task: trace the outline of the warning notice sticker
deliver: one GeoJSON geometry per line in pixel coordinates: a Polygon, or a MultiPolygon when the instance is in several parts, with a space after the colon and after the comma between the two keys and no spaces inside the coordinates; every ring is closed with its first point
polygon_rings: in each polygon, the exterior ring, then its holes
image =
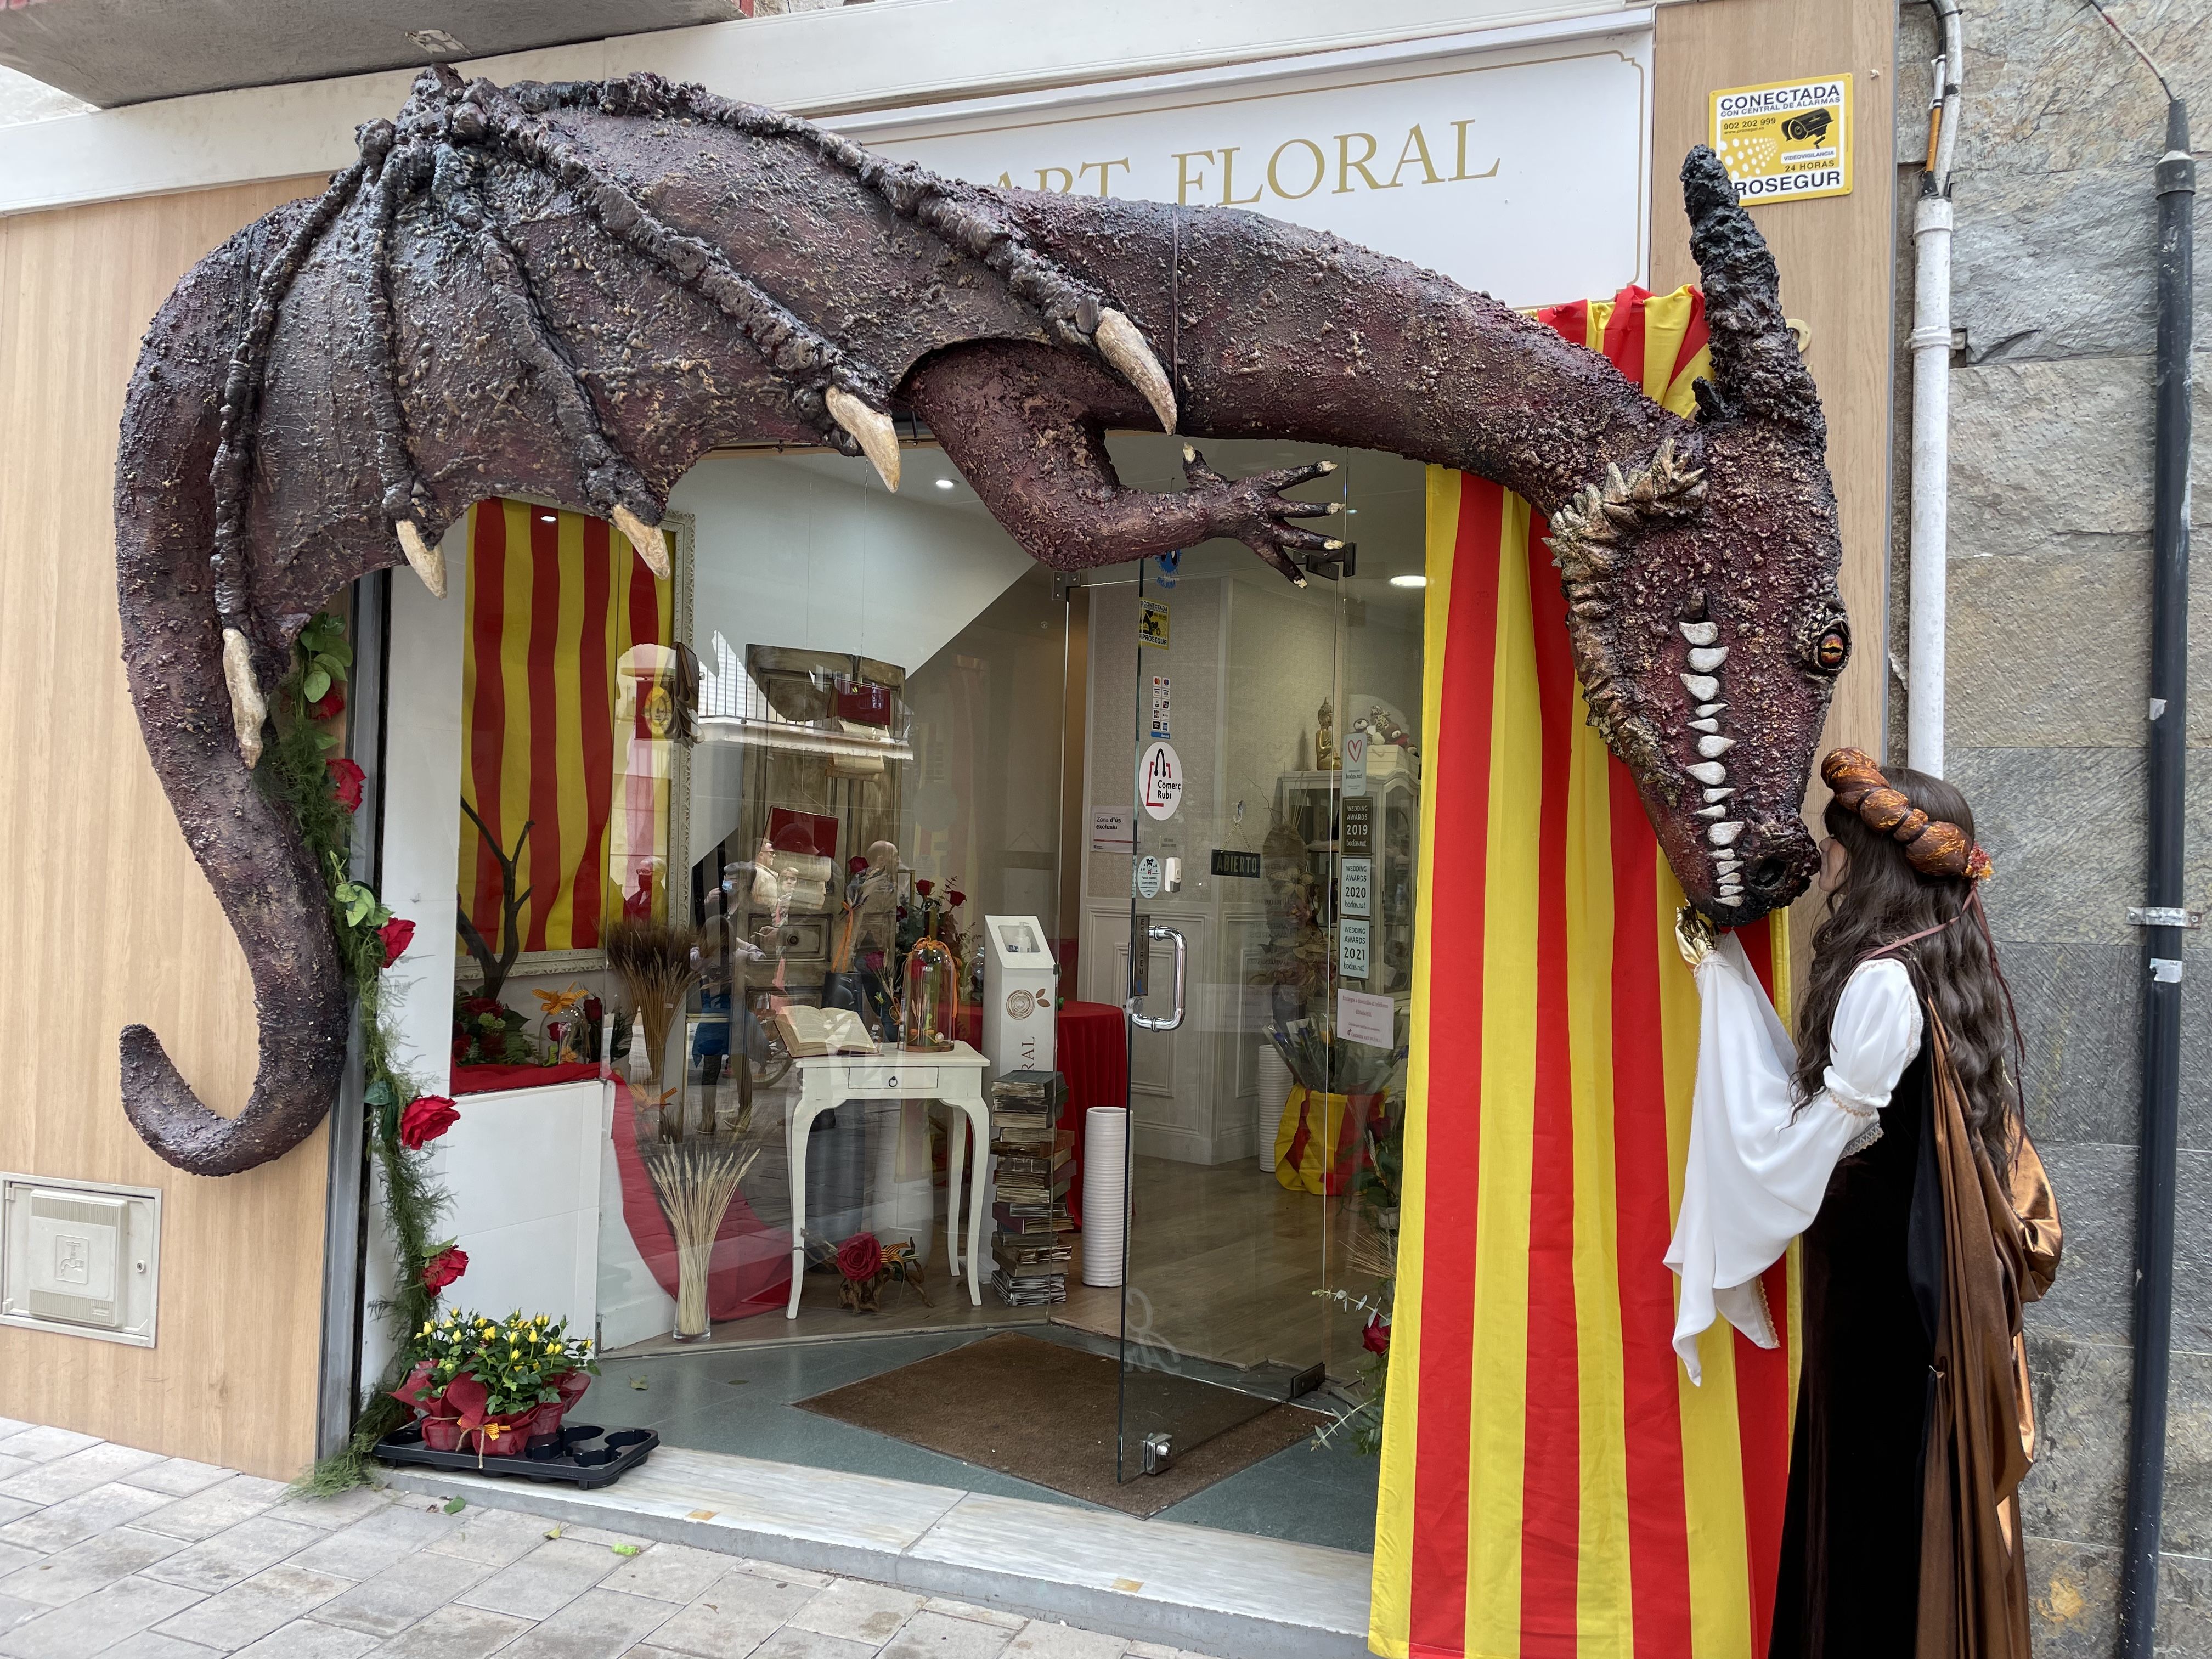
{"type": "Polygon", "coordinates": [[[1711,142],[1746,203],[1840,196],[1851,191],[1850,139],[1852,76],[1845,75],[1721,90],[1711,94],[1711,142]]]}

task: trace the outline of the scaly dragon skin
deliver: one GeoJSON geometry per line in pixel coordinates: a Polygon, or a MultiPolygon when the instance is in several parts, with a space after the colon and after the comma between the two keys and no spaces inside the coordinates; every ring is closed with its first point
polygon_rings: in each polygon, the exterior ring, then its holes
{"type": "Polygon", "coordinates": [[[1009,533],[1055,568],[1085,568],[1233,536],[1294,580],[1337,544],[1297,522],[1330,510],[1282,495],[1323,465],[1230,481],[1190,451],[1181,493],[1125,489],[1105,455],[1107,428],[1164,423],[1194,438],[1273,438],[1387,451],[1497,479],[1550,516],[1590,717],[1632,771],[1669,861],[1694,902],[1722,924],[1748,922],[1803,890],[1815,859],[1798,809],[1847,635],[1835,581],[1840,549],[1818,398],[1782,319],[1775,265],[1712,155],[1692,151],[1683,174],[1711,337],[1713,374],[1694,422],[1660,410],[1595,354],[1438,275],[1252,213],[972,187],[883,159],[803,121],[653,78],[507,88],[426,73],[396,123],[363,127],[360,158],[320,198],[289,204],[240,233],[187,273],[151,325],[127,398],[117,482],[119,601],[128,678],[155,768],[246,954],[256,984],[261,1063],[246,1108],[226,1119],[200,1103],[146,1027],[122,1033],[125,1109],[149,1146],[183,1170],[228,1174],[277,1158],[310,1133],[336,1097],[349,1014],[325,884],[293,823],[255,784],[263,686],[283,676],[297,631],[335,592],[406,556],[441,589],[437,538],[479,498],[521,495],[615,519],[652,555],[669,489],[710,448],[744,440],[832,444],[896,475],[892,410],[919,415],[1009,533]]]}

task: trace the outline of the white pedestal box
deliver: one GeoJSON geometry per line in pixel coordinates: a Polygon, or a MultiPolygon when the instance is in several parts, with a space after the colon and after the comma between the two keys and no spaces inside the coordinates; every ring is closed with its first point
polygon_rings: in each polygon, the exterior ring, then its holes
{"type": "Polygon", "coordinates": [[[1042,924],[1036,917],[985,916],[984,934],[987,948],[983,994],[982,1048],[992,1079],[1014,1071],[1054,1071],[1056,975],[1042,924]]]}

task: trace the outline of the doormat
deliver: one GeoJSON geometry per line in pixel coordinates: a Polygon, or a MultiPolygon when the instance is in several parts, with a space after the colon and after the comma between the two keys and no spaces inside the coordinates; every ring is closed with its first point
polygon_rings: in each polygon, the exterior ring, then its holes
{"type": "Polygon", "coordinates": [[[1116,1482],[1115,1454],[1120,1367],[1110,1357],[1018,1334],[1005,1332],[798,1402],[802,1408],[1131,1515],[1147,1517],[1306,1438],[1330,1420],[1328,1414],[1286,1404],[1255,1410],[1251,1397],[1194,1380],[1155,1371],[1132,1372],[1133,1400],[1141,1397],[1146,1423],[1170,1423],[1182,1445],[1166,1473],[1116,1482]]]}

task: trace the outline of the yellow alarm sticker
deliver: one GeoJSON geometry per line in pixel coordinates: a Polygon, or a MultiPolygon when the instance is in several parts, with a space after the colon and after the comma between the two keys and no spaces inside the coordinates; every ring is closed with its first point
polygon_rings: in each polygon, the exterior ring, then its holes
{"type": "Polygon", "coordinates": [[[1711,143],[1746,204],[1847,195],[1851,190],[1850,143],[1852,76],[1843,75],[1715,91],[1711,95],[1711,143]]]}

